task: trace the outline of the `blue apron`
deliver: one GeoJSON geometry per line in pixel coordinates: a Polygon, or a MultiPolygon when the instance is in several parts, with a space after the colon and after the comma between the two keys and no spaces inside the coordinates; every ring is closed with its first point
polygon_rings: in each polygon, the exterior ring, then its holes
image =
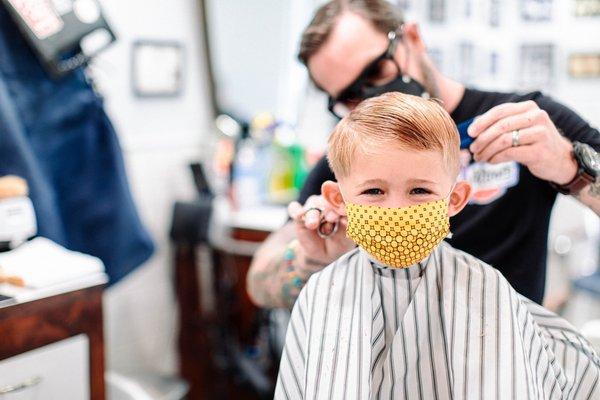
{"type": "Polygon", "coordinates": [[[11,174],[18,175],[28,180],[30,195],[36,211],[39,235],[46,237],[70,249],[97,256],[104,262],[111,283],[115,283],[149,258],[153,252],[153,244],[138,215],[130,193],[120,146],[113,127],[104,111],[102,100],[93,90],[81,69],[57,81],[51,80],[23,39],[4,8],[0,5],[0,176],[11,174]]]}

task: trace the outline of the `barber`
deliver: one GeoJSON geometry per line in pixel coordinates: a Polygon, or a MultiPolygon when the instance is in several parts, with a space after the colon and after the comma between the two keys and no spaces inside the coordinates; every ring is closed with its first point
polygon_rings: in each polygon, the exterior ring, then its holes
{"type": "MultiPolygon", "coordinates": [[[[541,303],[544,295],[549,220],[558,191],[575,197],[600,215],[600,192],[599,167],[600,133],[569,108],[538,92],[524,94],[488,92],[469,88],[441,74],[431,61],[417,25],[404,22],[400,10],[385,0],[333,0],[320,7],[302,37],[299,59],[305,64],[314,83],[329,96],[329,110],[341,118],[365,98],[392,91],[439,99],[457,124],[475,118],[467,130],[473,141],[468,149],[463,150],[463,174],[475,187],[475,195],[463,212],[450,220],[453,236],[449,241],[453,246],[472,254],[499,269],[516,290],[533,301],[541,303]]],[[[322,183],[335,178],[324,157],[316,165],[309,175],[298,200],[289,205],[290,221],[267,239],[256,253],[248,275],[248,293],[257,305],[268,308],[292,307],[299,292],[312,273],[318,271],[355,246],[345,235],[346,220],[328,208],[320,193],[322,183]],[[325,238],[321,231],[330,229],[336,222],[338,229],[325,238]]]]}

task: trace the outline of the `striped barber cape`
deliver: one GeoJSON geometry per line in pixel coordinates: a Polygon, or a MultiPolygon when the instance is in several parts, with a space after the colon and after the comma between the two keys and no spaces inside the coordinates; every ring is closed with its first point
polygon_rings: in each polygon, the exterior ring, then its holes
{"type": "Polygon", "coordinates": [[[518,294],[497,270],[443,242],[423,262],[402,270],[393,270],[377,264],[362,248],[355,249],[310,279],[296,302],[288,328],[274,399],[518,399],[600,399],[600,360],[586,340],[566,321],[518,294]]]}

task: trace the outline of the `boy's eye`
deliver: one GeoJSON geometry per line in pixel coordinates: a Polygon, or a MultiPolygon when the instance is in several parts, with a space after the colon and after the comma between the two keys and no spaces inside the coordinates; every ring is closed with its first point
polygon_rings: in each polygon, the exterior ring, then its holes
{"type": "Polygon", "coordinates": [[[431,194],[431,191],[428,190],[424,188],[415,188],[410,191],[410,194],[418,195],[422,195],[431,194]]]}
{"type": "Polygon", "coordinates": [[[379,195],[383,194],[383,191],[381,189],[373,188],[372,189],[368,189],[362,192],[361,194],[372,195],[379,195]]]}

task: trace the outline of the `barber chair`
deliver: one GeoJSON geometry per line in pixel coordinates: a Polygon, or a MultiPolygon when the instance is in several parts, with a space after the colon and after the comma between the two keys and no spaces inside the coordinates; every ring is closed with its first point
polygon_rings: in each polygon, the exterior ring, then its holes
{"type": "MultiPolygon", "coordinates": [[[[174,249],[174,276],[180,318],[178,344],[181,376],[190,384],[189,399],[272,399],[279,356],[273,350],[269,326],[269,312],[256,308],[246,294],[246,274],[250,264],[252,252],[237,252],[227,246],[215,247],[210,238],[211,217],[213,213],[213,196],[203,176],[198,177],[202,167],[194,166],[193,171],[198,192],[198,199],[192,202],[178,202],[174,205],[172,225],[170,235],[174,249]]],[[[231,239],[260,243],[269,233],[232,230],[231,239]]]]}

